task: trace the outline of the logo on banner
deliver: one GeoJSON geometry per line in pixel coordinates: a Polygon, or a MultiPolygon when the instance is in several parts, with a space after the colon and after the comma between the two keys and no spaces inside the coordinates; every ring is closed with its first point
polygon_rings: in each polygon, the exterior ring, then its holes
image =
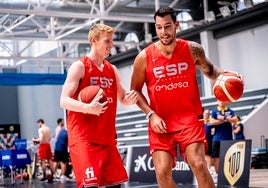
{"type": "Polygon", "coordinates": [[[152,164],[152,160],[151,156],[148,160],[149,161],[146,161],[147,155],[147,154],[145,154],[142,156],[139,155],[137,159],[134,160],[134,161],[136,165],[134,169],[134,173],[135,171],[136,173],[140,171],[141,169],[146,172],[148,167],[148,170],[154,170],[154,168],[152,164]]]}
{"type": "Polygon", "coordinates": [[[235,183],[239,180],[242,175],[244,170],[245,154],[246,146],[246,142],[242,141],[234,143],[227,151],[224,160],[224,174],[226,178],[230,185],[235,185],[235,183]]]}
{"type": "MultiPolygon", "coordinates": [[[[147,154],[142,155],[144,156],[137,156],[137,159],[134,160],[135,164],[136,164],[134,168],[134,172],[137,173],[141,171],[142,169],[145,172],[149,170],[149,171],[153,171],[154,169],[152,158],[151,155],[147,160],[147,154]]],[[[189,171],[191,170],[188,164],[183,161],[176,161],[176,166],[172,169],[175,171],[189,171]]]]}

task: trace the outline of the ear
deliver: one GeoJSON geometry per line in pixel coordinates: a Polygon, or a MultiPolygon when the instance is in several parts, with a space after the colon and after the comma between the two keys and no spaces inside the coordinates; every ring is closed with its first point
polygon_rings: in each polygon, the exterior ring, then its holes
{"type": "Polygon", "coordinates": [[[176,30],[180,29],[180,26],[178,21],[175,22],[176,30]]]}
{"type": "Polygon", "coordinates": [[[92,44],[96,42],[96,38],[92,38],[91,42],[92,44]]]}

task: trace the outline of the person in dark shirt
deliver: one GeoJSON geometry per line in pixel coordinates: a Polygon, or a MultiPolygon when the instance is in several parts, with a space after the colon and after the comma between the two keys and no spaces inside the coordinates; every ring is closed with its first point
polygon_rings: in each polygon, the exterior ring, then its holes
{"type": "Polygon", "coordinates": [[[238,115],[234,116],[234,120],[235,118],[233,125],[232,123],[233,130],[234,140],[240,140],[245,139],[244,132],[244,127],[242,123],[241,124],[241,120],[240,116],[236,116],[238,115]]]}
{"type": "Polygon", "coordinates": [[[61,175],[60,179],[63,183],[64,182],[69,179],[66,176],[67,163],[69,162],[68,144],[68,137],[67,130],[64,128],[62,128],[59,132],[57,136],[57,139],[55,145],[54,158],[54,162],[53,166],[55,173],[57,169],[59,164],[60,164],[61,170],[61,175]]]}
{"type": "Polygon", "coordinates": [[[218,100],[218,106],[214,109],[212,110],[211,115],[211,122],[210,122],[215,128],[215,132],[213,136],[212,151],[212,158],[214,159],[215,171],[216,172],[214,177],[213,178],[214,182],[217,181],[217,177],[219,169],[220,147],[220,145],[221,141],[228,140],[233,140],[232,125],[234,121],[235,112],[231,109],[224,103],[218,100]]]}

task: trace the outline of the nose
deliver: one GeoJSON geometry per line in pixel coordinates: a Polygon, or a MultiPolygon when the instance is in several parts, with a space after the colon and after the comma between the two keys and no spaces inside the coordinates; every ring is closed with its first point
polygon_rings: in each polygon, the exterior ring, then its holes
{"type": "Polygon", "coordinates": [[[162,33],[164,33],[165,32],[165,28],[163,26],[160,31],[162,33]]]}
{"type": "Polygon", "coordinates": [[[166,32],[166,28],[164,27],[162,27],[161,30],[162,33],[165,33],[166,32]]]}
{"type": "Polygon", "coordinates": [[[114,47],[114,42],[112,41],[110,41],[109,46],[110,48],[114,47]]]}

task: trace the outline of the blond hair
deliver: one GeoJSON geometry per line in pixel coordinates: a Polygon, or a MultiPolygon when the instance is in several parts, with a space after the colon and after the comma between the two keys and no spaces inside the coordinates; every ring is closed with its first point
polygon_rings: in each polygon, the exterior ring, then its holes
{"type": "Polygon", "coordinates": [[[100,33],[108,32],[106,33],[113,33],[111,34],[115,33],[115,29],[109,26],[104,24],[98,23],[99,24],[94,24],[90,29],[88,35],[88,39],[91,46],[92,42],[92,39],[96,39],[98,40],[100,36],[100,33]]]}

